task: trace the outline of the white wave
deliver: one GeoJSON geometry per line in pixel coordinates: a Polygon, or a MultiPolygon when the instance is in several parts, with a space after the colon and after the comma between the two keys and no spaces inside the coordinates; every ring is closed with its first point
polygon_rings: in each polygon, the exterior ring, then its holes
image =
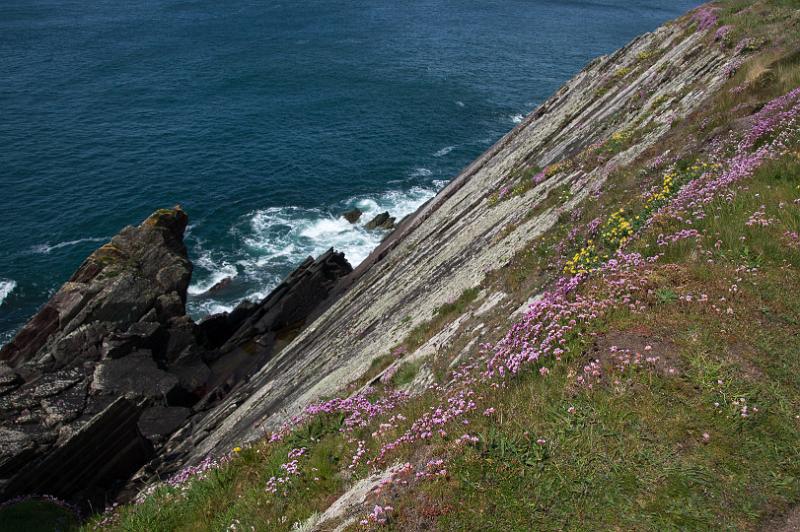
{"type": "Polygon", "coordinates": [[[328,210],[289,206],[260,209],[249,214],[229,231],[239,246],[225,254],[218,250],[212,253],[204,249],[200,240],[195,246],[195,259],[196,273],[202,273],[201,279],[190,286],[188,304],[190,313],[197,318],[216,313],[230,311],[243,300],[258,301],[266,297],[285,275],[308,257],[317,257],[332,247],[342,252],[353,267],[361,263],[386,235],[385,231],[367,231],[363,225],[381,212],[388,212],[399,221],[435,195],[447,182],[437,180],[426,187],[416,186],[404,191],[396,190],[378,194],[354,197],[328,210]],[[209,289],[224,278],[238,276],[238,282],[232,290],[223,294],[207,294],[209,289]],[[363,212],[360,223],[350,224],[340,214],[356,206],[363,212]]]}
{"type": "Polygon", "coordinates": [[[523,114],[514,114],[516,115],[512,115],[508,118],[515,124],[518,124],[522,122],[525,117],[523,114]]]}
{"type": "Polygon", "coordinates": [[[17,284],[14,280],[4,279],[0,279],[0,305],[2,305],[7,296],[10,295],[17,285],[17,284]]]}
{"type": "MultiPolygon", "coordinates": [[[[359,265],[380,242],[384,236],[381,232],[367,231],[361,224],[351,224],[340,216],[320,209],[304,209],[297,207],[275,207],[256,211],[250,218],[250,234],[243,239],[246,245],[259,255],[252,260],[254,266],[261,267],[278,264],[296,265],[309,256],[316,257],[331,247],[344,252],[347,259],[354,266],[359,265]]],[[[342,211],[355,206],[363,212],[361,219],[364,224],[382,212],[388,212],[398,220],[413,212],[426,201],[433,197],[443,183],[438,181],[429,188],[414,187],[406,191],[390,191],[382,194],[352,198],[338,209],[342,211]]]]}
{"type": "Polygon", "coordinates": [[[456,101],[455,104],[460,107],[465,107],[465,106],[464,102],[460,101],[456,101]]]}
{"type": "Polygon", "coordinates": [[[432,171],[430,169],[423,167],[416,167],[418,168],[413,168],[415,169],[409,173],[410,177],[428,177],[432,175],[432,171]]]}
{"type": "Polygon", "coordinates": [[[104,242],[110,239],[106,237],[89,237],[75,240],[62,242],[50,245],[49,243],[36,245],[30,248],[30,253],[47,254],[54,250],[72,246],[88,242],[104,242]]]}
{"type": "Polygon", "coordinates": [[[448,154],[454,150],[456,146],[447,146],[434,153],[434,157],[442,157],[448,154]]]}
{"type": "Polygon", "coordinates": [[[239,274],[236,266],[224,261],[218,264],[213,260],[208,252],[201,254],[195,261],[195,265],[203,268],[210,272],[209,276],[200,282],[192,283],[187,290],[188,294],[194,296],[203,294],[207,292],[218,283],[227,278],[234,278],[239,274]]]}

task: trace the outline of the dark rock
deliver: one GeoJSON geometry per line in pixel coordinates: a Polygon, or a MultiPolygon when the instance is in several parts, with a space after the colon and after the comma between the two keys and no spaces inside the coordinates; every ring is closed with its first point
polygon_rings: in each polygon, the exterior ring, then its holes
{"type": "Polygon", "coordinates": [[[395,218],[390,216],[388,212],[383,212],[376,216],[363,227],[369,230],[377,230],[375,229],[389,230],[393,229],[395,225],[395,218]]]}
{"type": "Polygon", "coordinates": [[[191,410],[185,407],[173,407],[155,406],[147,409],[143,412],[138,422],[138,427],[144,437],[154,443],[161,443],[184,422],[189,417],[191,410]]]}
{"type": "Polygon", "coordinates": [[[22,383],[22,379],[19,374],[15,371],[5,362],[0,361],[0,386],[9,386],[22,383]]]}
{"type": "Polygon", "coordinates": [[[202,358],[202,353],[195,346],[190,346],[180,355],[175,363],[171,365],[168,371],[178,377],[181,388],[195,397],[194,403],[203,396],[206,390],[207,384],[211,376],[211,371],[202,358]]]}
{"type": "Polygon", "coordinates": [[[354,224],[359,220],[363,213],[360,209],[355,208],[346,212],[342,215],[349,223],[354,224]]]}
{"type": "Polygon", "coordinates": [[[230,286],[233,281],[233,277],[226,277],[221,280],[209,288],[206,292],[206,294],[216,294],[224,290],[230,286]]]}
{"type": "Polygon", "coordinates": [[[317,313],[321,313],[324,303],[342,278],[352,272],[352,268],[342,254],[330,249],[315,260],[310,257],[291,274],[264,299],[253,308],[249,306],[242,310],[246,317],[218,350],[219,356],[211,363],[212,377],[209,383],[209,396],[203,400],[207,403],[217,400],[255,372],[272,356],[283,340],[290,339],[317,313]]]}
{"type": "Polygon", "coordinates": [[[252,315],[258,307],[256,303],[245,300],[235,307],[233,311],[210,316],[203,320],[198,325],[198,333],[202,340],[203,345],[210,349],[216,349],[225,343],[241,326],[245,319],[252,315]]]}
{"type": "Polygon", "coordinates": [[[166,331],[166,342],[163,355],[164,359],[170,363],[177,359],[180,354],[188,347],[197,345],[196,324],[187,316],[180,316],[171,320],[166,331]]]}
{"type": "Polygon", "coordinates": [[[33,460],[36,446],[41,444],[34,436],[23,432],[0,428],[0,472],[4,477],[11,471],[17,471],[4,486],[3,494],[10,497],[33,493],[46,493],[84,503],[91,502],[93,506],[102,508],[107,501],[105,493],[112,491],[118,479],[127,478],[153,456],[153,449],[149,442],[142,437],[137,427],[142,408],[123,398],[119,398],[73,434],[51,453],[33,460]],[[28,458],[24,468],[19,467],[19,457],[28,458]],[[4,462],[3,457],[12,457],[4,462]],[[10,463],[17,458],[17,464],[10,463]]]}
{"type": "MultiPolygon", "coordinates": [[[[127,227],[106,244],[90,255],[70,279],[21,330],[12,340],[0,349],[0,360],[9,361],[13,367],[51,353],[49,347],[81,327],[98,322],[121,323],[126,327],[150,311],[159,297],[174,292],[179,300],[184,300],[191,273],[191,268],[182,239],[187,220],[185,213],[179,208],[158,211],[147,219],[138,227],[127,227]]],[[[59,361],[65,363],[81,356],[81,349],[73,350],[74,355],[59,361]]],[[[91,342],[93,350],[98,346],[91,342]]]]}
{"type": "MultiPolygon", "coordinates": [[[[156,212],[138,227],[127,227],[88,257],[71,278],[7,345],[0,349],[0,499],[38,491],[104,507],[106,491],[112,493],[154,455],[152,444],[160,445],[176,432],[191,441],[202,436],[194,433],[194,415],[202,415],[204,408],[227,394],[255,372],[328,305],[343,278],[353,271],[343,254],[330,250],[317,259],[308,258],[261,302],[242,302],[232,312],[210,317],[197,325],[185,312],[186,292],[192,271],[182,239],[187,216],[178,208],[156,212]]],[[[168,452],[157,459],[162,464],[170,461],[168,452]]],[[[214,289],[223,289],[231,280],[223,280],[214,289]]]]}
{"type": "Polygon", "coordinates": [[[176,292],[171,292],[157,298],[155,307],[158,318],[160,322],[165,323],[175,317],[182,317],[185,313],[185,308],[184,299],[176,292]]]}
{"type": "Polygon", "coordinates": [[[175,389],[179,381],[177,377],[158,368],[150,351],[140,350],[123,358],[102,360],[96,367],[91,387],[92,391],[109,394],[122,395],[134,398],[162,399],[175,389]]]}
{"type": "Polygon", "coordinates": [[[40,492],[69,497],[87,489],[106,490],[106,481],[123,480],[149,457],[148,444],[136,430],[139,408],[120,400],[123,395],[150,400],[180,399],[179,377],[159,368],[150,349],[165,349],[169,324],[191,329],[193,325],[175,321],[184,316],[184,305],[191,269],[182,239],[187,219],[181,209],[158,211],[137,227],[127,227],[86,259],[77,271],[9,343],[0,349],[0,484],[0,498],[31,492],[40,492]],[[94,444],[105,446],[100,452],[92,448],[94,444]]]}

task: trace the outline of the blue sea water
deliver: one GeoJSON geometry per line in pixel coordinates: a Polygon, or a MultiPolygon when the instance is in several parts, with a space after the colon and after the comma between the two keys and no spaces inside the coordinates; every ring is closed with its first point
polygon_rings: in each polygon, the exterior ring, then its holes
{"type": "Polygon", "coordinates": [[[155,209],[180,203],[191,216],[187,244],[196,268],[190,292],[190,310],[196,317],[229,308],[242,298],[262,296],[305,257],[335,246],[358,264],[382,237],[342,221],[338,214],[355,205],[367,211],[367,217],[387,209],[399,218],[415,209],[590,60],[700,3],[687,0],[309,0],[303,1],[245,0],[3,0],[0,4],[0,343],[6,340],[62,284],[89,253],[125,225],[139,222],[155,209]],[[211,297],[203,292],[224,277],[234,277],[231,287],[211,297]]]}

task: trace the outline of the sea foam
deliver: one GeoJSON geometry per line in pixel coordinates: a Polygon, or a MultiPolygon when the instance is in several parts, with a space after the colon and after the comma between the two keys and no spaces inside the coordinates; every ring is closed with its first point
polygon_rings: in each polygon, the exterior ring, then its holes
{"type": "Polygon", "coordinates": [[[8,295],[10,295],[17,285],[16,281],[8,279],[0,279],[0,305],[2,305],[8,295]]]}
{"type": "Polygon", "coordinates": [[[33,246],[29,249],[31,253],[42,254],[48,254],[55,250],[80,244],[92,242],[94,243],[99,242],[103,242],[109,240],[108,237],[88,237],[79,239],[61,242],[60,243],[52,244],[46,243],[33,246]]]}
{"type": "MultiPolygon", "coordinates": [[[[435,179],[428,187],[416,186],[406,190],[394,190],[379,194],[352,197],[330,209],[308,208],[289,206],[265,208],[249,213],[238,226],[231,228],[230,234],[237,240],[235,250],[226,254],[219,251],[206,249],[203,242],[197,241],[192,250],[196,279],[189,288],[189,312],[197,318],[210,314],[232,310],[240,302],[246,299],[257,301],[263,299],[281,280],[284,276],[308,257],[317,257],[332,247],[342,252],[353,267],[361,263],[386,235],[385,231],[368,231],[362,226],[381,212],[389,212],[398,222],[434,196],[447,182],[435,179]],[[224,278],[232,278],[235,285],[219,294],[209,294],[208,290],[224,278]],[[363,213],[358,223],[350,224],[340,214],[352,208],[359,208],[363,213]]],[[[427,174],[419,171],[420,177],[427,174]]]]}

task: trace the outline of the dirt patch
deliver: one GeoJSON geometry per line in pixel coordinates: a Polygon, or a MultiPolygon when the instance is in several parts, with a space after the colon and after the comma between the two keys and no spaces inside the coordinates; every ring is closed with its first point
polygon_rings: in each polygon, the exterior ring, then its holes
{"type": "Polygon", "coordinates": [[[794,507],[785,515],[770,519],[758,529],[762,532],[795,532],[800,531],[800,505],[794,507]]]}
{"type": "Polygon", "coordinates": [[[619,384],[625,376],[634,371],[651,371],[666,376],[678,375],[681,371],[681,360],[676,346],[672,342],[655,336],[646,327],[633,330],[609,333],[598,338],[591,350],[588,358],[582,368],[578,368],[577,384],[591,387],[602,383],[619,384]]]}
{"type": "Polygon", "coordinates": [[[752,361],[755,357],[753,348],[744,343],[736,342],[729,345],[728,350],[731,360],[739,365],[748,379],[754,381],[762,380],[764,376],[763,372],[752,361]]]}

